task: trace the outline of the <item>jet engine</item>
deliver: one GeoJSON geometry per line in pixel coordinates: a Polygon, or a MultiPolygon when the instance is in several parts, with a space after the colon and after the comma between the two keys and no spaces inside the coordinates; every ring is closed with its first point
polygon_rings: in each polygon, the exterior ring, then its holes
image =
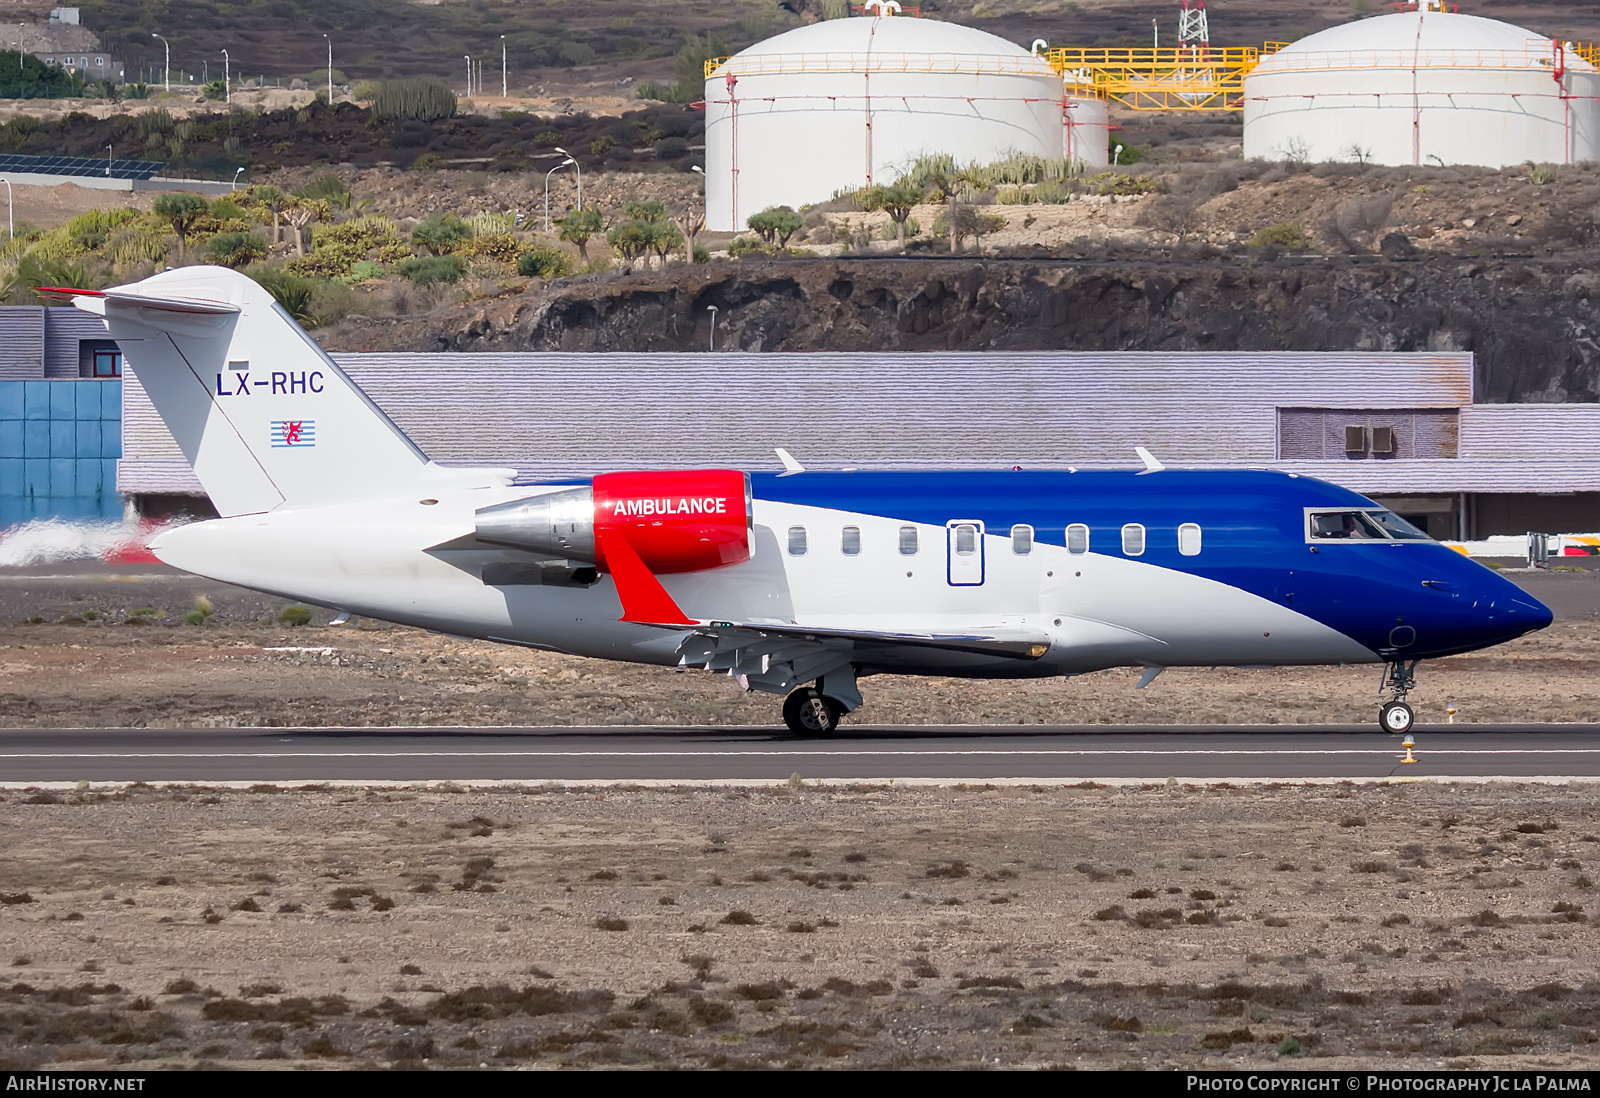
{"type": "Polygon", "coordinates": [[[752,498],[748,474],[727,470],[613,472],[594,477],[590,486],[549,493],[477,510],[477,540],[561,559],[588,562],[607,572],[607,545],[622,540],[651,572],[661,574],[695,572],[740,563],[751,558],[752,498]]]}

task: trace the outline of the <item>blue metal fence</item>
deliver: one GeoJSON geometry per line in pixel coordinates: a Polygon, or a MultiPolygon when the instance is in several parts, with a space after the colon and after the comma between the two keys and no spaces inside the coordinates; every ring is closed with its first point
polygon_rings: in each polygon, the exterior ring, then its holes
{"type": "Polygon", "coordinates": [[[121,454],[121,381],[32,380],[0,382],[0,529],[34,518],[56,517],[73,519],[121,516],[122,502],[116,491],[116,463],[121,454]]]}

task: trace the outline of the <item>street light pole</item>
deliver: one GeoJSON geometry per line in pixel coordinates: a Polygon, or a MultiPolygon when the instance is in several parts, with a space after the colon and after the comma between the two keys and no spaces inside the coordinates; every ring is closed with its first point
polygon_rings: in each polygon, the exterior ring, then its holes
{"type": "Polygon", "coordinates": [[[506,42],[506,35],[502,34],[500,37],[502,46],[502,98],[508,98],[507,65],[506,42]]]}
{"type": "Polygon", "coordinates": [[[566,160],[549,170],[546,176],[544,213],[545,231],[550,232],[551,224],[549,212],[549,196],[550,178],[553,173],[570,164],[575,165],[575,161],[569,156],[566,160]]]}
{"type": "Polygon", "coordinates": [[[152,33],[152,36],[162,40],[165,48],[164,81],[164,90],[170,92],[170,44],[165,37],[157,33],[152,33]]]}
{"type": "Polygon", "coordinates": [[[246,169],[242,165],[236,169],[236,171],[230,185],[230,192],[236,189],[238,177],[246,169]]]}
{"type": "Polygon", "coordinates": [[[718,307],[714,305],[708,305],[707,310],[711,313],[710,340],[709,350],[714,353],[715,347],[715,333],[716,315],[718,311],[718,307]]]}
{"type": "Polygon", "coordinates": [[[577,208],[582,209],[581,167],[571,153],[560,147],[555,147],[554,151],[570,158],[574,164],[577,177],[577,208]]]}
{"type": "Polygon", "coordinates": [[[333,102],[332,67],[331,38],[326,32],[323,36],[327,42],[327,78],[328,104],[331,110],[333,102]]]}
{"type": "Polygon", "coordinates": [[[228,53],[228,50],[225,48],[220,51],[224,57],[225,63],[225,74],[224,78],[225,90],[225,103],[231,103],[231,60],[228,53]]]}
{"type": "Polygon", "coordinates": [[[11,186],[9,179],[0,178],[0,182],[4,182],[6,186],[8,197],[8,239],[14,239],[14,211],[11,186]]]}
{"type": "Polygon", "coordinates": [[[106,146],[108,155],[107,165],[105,174],[109,177],[112,173],[113,147],[110,143],[106,146]]]}
{"type": "Polygon", "coordinates": [[[472,98],[472,60],[470,55],[464,55],[464,59],[467,63],[467,77],[468,75],[466,98],[472,98]]]}

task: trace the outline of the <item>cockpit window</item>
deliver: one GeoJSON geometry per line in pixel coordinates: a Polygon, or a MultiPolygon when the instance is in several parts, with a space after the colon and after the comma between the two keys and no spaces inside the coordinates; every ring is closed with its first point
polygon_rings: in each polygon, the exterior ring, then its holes
{"type": "Polygon", "coordinates": [[[1362,511],[1315,512],[1310,516],[1311,528],[1312,540],[1387,540],[1387,536],[1371,517],[1362,511]]]}
{"type": "Polygon", "coordinates": [[[1334,541],[1430,540],[1426,534],[1391,512],[1383,510],[1311,511],[1308,516],[1310,541],[1334,541]]]}
{"type": "Polygon", "coordinates": [[[1429,535],[1394,513],[1387,511],[1374,511],[1366,513],[1387,532],[1390,537],[1399,540],[1431,540],[1429,535]]]}

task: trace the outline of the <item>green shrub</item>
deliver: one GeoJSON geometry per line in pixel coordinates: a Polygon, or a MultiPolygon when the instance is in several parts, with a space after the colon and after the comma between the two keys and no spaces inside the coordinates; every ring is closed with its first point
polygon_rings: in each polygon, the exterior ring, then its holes
{"type": "Polygon", "coordinates": [[[518,259],[517,264],[518,273],[524,276],[551,279],[563,277],[571,273],[573,265],[572,256],[562,249],[547,245],[535,244],[524,252],[518,259]]]}
{"type": "Polygon", "coordinates": [[[405,260],[400,266],[400,273],[417,285],[428,285],[438,283],[453,283],[459,280],[465,272],[465,264],[454,255],[436,255],[405,260]]]}
{"type": "Polygon", "coordinates": [[[428,217],[414,227],[411,233],[411,243],[428,249],[435,256],[450,253],[471,237],[471,227],[453,212],[442,212],[428,217]]]}
{"type": "Polygon", "coordinates": [[[315,282],[288,272],[269,268],[250,272],[255,281],[268,291],[278,303],[299,323],[305,324],[310,322],[310,307],[316,288],[315,282]]]}
{"type": "Polygon", "coordinates": [[[245,232],[230,232],[217,235],[208,242],[205,254],[209,263],[237,270],[258,259],[265,258],[268,253],[268,248],[265,242],[253,234],[245,232]]]}
{"type": "Polygon", "coordinates": [[[616,147],[618,143],[611,135],[602,134],[590,143],[589,150],[592,156],[598,158],[602,157],[611,149],[616,147]]]}
{"type": "Polygon", "coordinates": [[[670,91],[653,82],[645,82],[638,85],[636,89],[636,97],[642,100],[669,101],[670,91]]]}
{"type": "Polygon", "coordinates": [[[457,96],[446,84],[434,77],[411,77],[380,82],[372,95],[372,110],[379,118],[430,122],[451,118],[456,114],[458,103],[457,96]]]}
{"type": "Polygon", "coordinates": [[[186,613],[184,619],[185,624],[193,626],[197,626],[204,625],[208,617],[199,610],[191,610],[186,613]]]}
{"type": "Polygon", "coordinates": [[[1145,151],[1136,146],[1116,140],[1113,136],[1108,145],[1108,154],[1117,166],[1125,166],[1139,163],[1143,158],[1145,151]]]}
{"type": "Polygon", "coordinates": [[[292,604],[283,608],[277,616],[277,620],[281,625],[294,627],[303,626],[310,623],[312,619],[312,611],[306,606],[299,604],[292,604]]]}
{"type": "Polygon", "coordinates": [[[474,236],[455,250],[454,254],[463,259],[471,259],[485,257],[509,264],[517,261],[522,250],[522,244],[514,237],[509,234],[496,234],[474,236]]]}
{"type": "Polygon", "coordinates": [[[378,263],[367,260],[361,260],[354,264],[350,273],[344,280],[352,284],[373,279],[381,279],[384,274],[384,268],[378,263]]]}
{"type": "Polygon", "coordinates": [[[1312,242],[1296,222],[1282,222],[1260,230],[1248,242],[1248,247],[1259,250],[1270,250],[1282,252],[1305,252],[1311,248],[1312,242]]]}
{"type": "Polygon", "coordinates": [[[1559,176],[1559,170],[1556,164],[1550,163],[1530,165],[1530,181],[1533,185],[1542,186],[1556,182],[1559,176]]]}
{"type": "Polygon", "coordinates": [[[1158,186],[1153,179],[1147,176],[1137,176],[1116,172],[1105,172],[1097,175],[1086,181],[1097,195],[1141,195],[1155,192],[1158,186]]]}
{"type": "Polygon", "coordinates": [[[747,255],[755,254],[760,255],[771,255],[776,250],[764,244],[757,238],[742,236],[736,238],[728,244],[729,255],[734,258],[741,258],[747,255]]]}
{"type": "Polygon", "coordinates": [[[423,171],[437,169],[444,161],[442,157],[432,152],[425,152],[413,160],[410,166],[413,170],[423,171]]]}
{"type": "Polygon", "coordinates": [[[1002,205],[1022,205],[1031,204],[1036,201],[1032,189],[1019,187],[1004,187],[999,189],[996,194],[996,203],[1002,205]]]}
{"type": "Polygon", "coordinates": [[[1071,200],[1073,193],[1071,189],[1063,183],[1055,182],[1046,182],[1038,185],[1033,189],[1032,196],[1034,202],[1042,204],[1065,204],[1071,200]]]}
{"type": "Polygon", "coordinates": [[[708,264],[711,260],[711,252],[705,247],[696,243],[693,250],[692,261],[697,264],[708,264]]]}

